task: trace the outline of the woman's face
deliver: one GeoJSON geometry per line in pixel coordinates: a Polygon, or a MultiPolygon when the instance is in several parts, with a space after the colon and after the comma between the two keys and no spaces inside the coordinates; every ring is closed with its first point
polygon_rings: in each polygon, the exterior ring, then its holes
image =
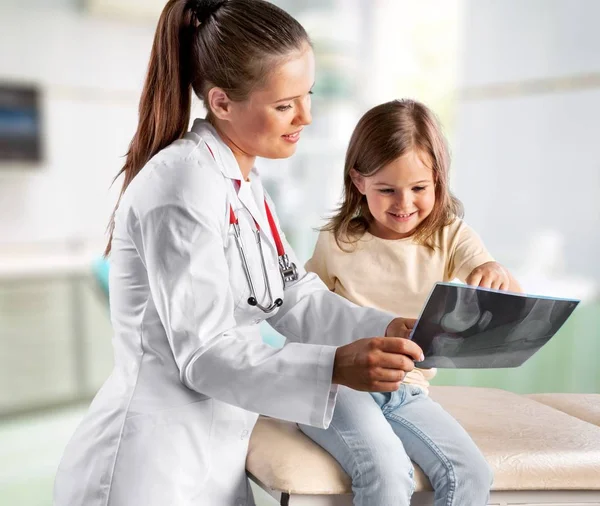
{"type": "Polygon", "coordinates": [[[251,158],[258,156],[271,159],[286,158],[294,154],[303,128],[311,123],[311,91],[315,77],[315,63],[312,49],[307,45],[305,49],[296,53],[288,60],[276,67],[268,76],[264,86],[252,92],[246,101],[240,102],[230,102],[230,109],[224,133],[238,161],[240,156],[251,158]]]}

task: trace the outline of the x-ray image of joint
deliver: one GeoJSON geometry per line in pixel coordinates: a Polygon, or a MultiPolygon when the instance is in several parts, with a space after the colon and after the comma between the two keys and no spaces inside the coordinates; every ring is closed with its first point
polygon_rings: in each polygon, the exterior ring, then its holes
{"type": "Polygon", "coordinates": [[[451,335],[441,334],[435,336],[431,344],[430,354],[437,356],[451,355],[455,355],[460,349],[464,340],[464,338],[459,337],[451,335]]]}
{"type": "Polygon", "coordinates": [[[528,338],[533,335],[543,336],[551,330],[552,326],[550,319],[551,312],[554,302],[549,303],[540,299],[535,301],[533,306],[525,318],[511,329],[505,341],[515,341],[528,338]]]}
{"type": "Polygon", "coordinates": [[[492,314],[488,311],[481,311],[478,298],[477,292],[473,290],[465,290],[457,290],[457,299],[453,310],[443,316],[440,322],[441,326],[446,332],[457,333],[463,332],[471,328],[477,324],[480,330],[485,329],[492,319],[492,314]]]}

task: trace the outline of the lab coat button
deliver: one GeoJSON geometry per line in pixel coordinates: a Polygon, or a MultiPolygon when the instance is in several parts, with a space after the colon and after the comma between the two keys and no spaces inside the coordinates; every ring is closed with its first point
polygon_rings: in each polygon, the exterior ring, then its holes
{"type": "Polygon", "coordinates": [[[247,438],[249,434],[249,431],[245,429],[241,433],[241,438],[242,440],[247,438]]]}
{"type": "Polygon", "coordinates": [[[253,320],[252,323],[253,324],[258,324],[262,321],[259,319],[255,319],[257,320],[253,320]]]}

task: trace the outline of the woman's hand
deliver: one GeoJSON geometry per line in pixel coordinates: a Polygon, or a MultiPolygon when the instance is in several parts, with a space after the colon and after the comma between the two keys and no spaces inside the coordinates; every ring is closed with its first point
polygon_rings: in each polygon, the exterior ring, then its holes
{"type": "Polygon", "coordinates": [[[413,319],[397,318],[391,322],[386,331],[386,337],[365,338],[337,348],[336,352],[332,379],[332,383],[344,385],[357,390],[375,392],[390,392],[398,389],[406,373],[414,369],[414,361],[420,361],[424,359],[422,350],[418,345],[408,339],[415,323],[413,319]]]}
{"type": "Polygon", "coordinates": [[[468,285],[501,290],[508,290],[511,285],[511,278],[510,274],[506,268],[500,264],[492,261],[493,262],[487,262],[475,268],[465,280],[468,285]]]}

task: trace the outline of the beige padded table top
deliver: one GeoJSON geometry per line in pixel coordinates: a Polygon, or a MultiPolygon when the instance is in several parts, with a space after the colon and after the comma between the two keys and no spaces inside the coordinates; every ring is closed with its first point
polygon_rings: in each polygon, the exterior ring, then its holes
{"type": "MultiPolygon", "coordinates": [[[[494,470],[495,476],[493,490],[600,490],[600,428],[526,397],[501,390],[471,387],[431,387],[431,396],[456,418],[470,434],[494,470]]],[[[343,494],[351,492],[350,479],[331,456],[297,429],[294,423],[260,417],[251,437],[247,461],[247,470],[269,488],[291,494],[343,494]]],[[[417,491],[431,490],[428,481],[420,470],[416,468],[417,491]]]]}
{"type": "Polygon", "coordinates": [[[553,394],[529,394],[527,397],[541,403],[552,407],[570,415],[600,427],[600,394],[579,394],[555,393],[553,394]]]}

